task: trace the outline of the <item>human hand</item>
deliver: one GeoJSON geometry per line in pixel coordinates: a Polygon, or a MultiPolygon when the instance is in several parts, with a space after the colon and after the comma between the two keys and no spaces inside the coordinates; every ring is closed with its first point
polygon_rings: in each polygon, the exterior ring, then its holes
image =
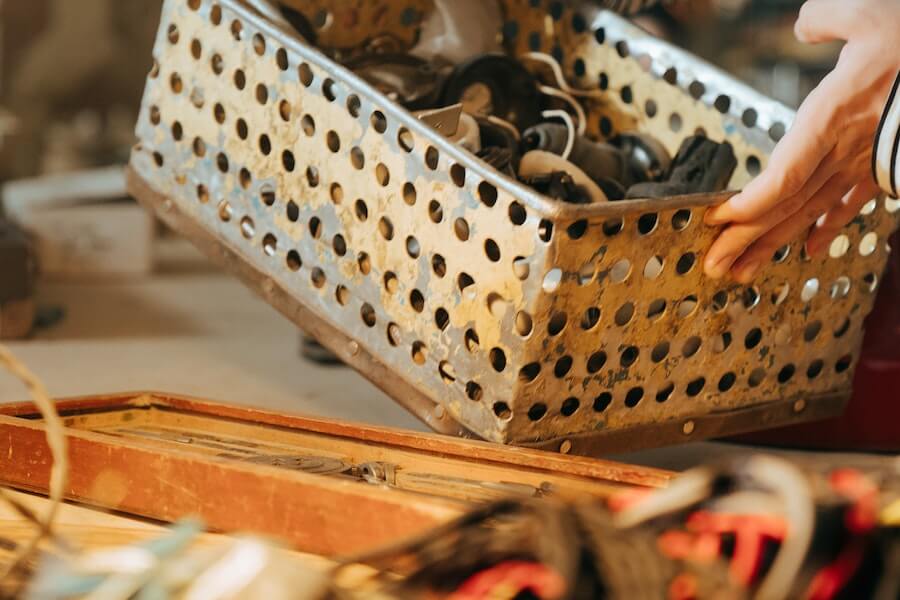
{"type": "Polygon", "coordinates": [[[807,252],[811,257],[822,253],[838,233],[878,191],[871,167],[874,137],[900,64],[896,41],[900,28],[900,0],[806,0],[794,29],[798,39],[809,44],[838,40],[846,41],[836,66],[809,95],[798,110],[794,123],[775,149],[764,172],[728,201],[708,211],[704,220],[710,225],[728,224],[707,253],[704,266],[707,276],[719,279],[729,273],[740,283],[748,283],[779,248],[801,237],[808,231],[807,252]]]}

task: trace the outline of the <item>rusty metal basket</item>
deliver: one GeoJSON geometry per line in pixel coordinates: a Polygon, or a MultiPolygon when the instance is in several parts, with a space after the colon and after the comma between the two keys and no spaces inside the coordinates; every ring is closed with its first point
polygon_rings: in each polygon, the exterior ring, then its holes
{"type": "MultiPolygon", "coordinates": [[[[780,250],[751,287],[705,279],[700,263],[718,230],[703,225],[703,210],[727,197],[719,194],[577,206],[557,203],[503,176],[441,136],[342,67],[234,0],[166,0],[131,161],[131,191],[212,256],[219,258],[278,309],[439,431],[581,453],[657,445],[836,415],[849,396],[864,323],[886,260],[897,203],[874,199],[830,247],[830,257],[810,261],[799,242],[780,250]]],[[[585,100],[590,133],[600,137],[635,128],[653,132],[673,153],[685,135],[697,131],[731,143],[740,162],[730,186],[736,190],[764,166],[770,150],[792,120],[792,111],[609,13],[545,0],[503,0],[505,46],[512,52],[544,51],[560,59],[572,86],[603,92],[585,100]]],[[[292,4],[316,26],[320,44],[348,48],[384,31],[411,42],[429,2],[293,0],[292,4]]]]}

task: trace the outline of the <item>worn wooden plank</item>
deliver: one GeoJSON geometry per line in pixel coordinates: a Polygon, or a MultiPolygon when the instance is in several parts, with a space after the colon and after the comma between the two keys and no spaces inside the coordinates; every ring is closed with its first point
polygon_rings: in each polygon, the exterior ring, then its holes
{"type": "MultiPolygon", "coordinates": [[[[504,446],[486,442],[316,417],[285,414],[258,409],[221,404],[182,396],[155,392],[138,393],[73,399],[57,404],[61,413],[68,414],[104,408],[154,405],[204,415],[275,426],[429,453],[489,463],[507,465],[511,468],[522,467],[622,484],[656,487],[665,485],[672,475],[667,471],[606,460],[573,456],[521,447],[504,446]]],[[[34,411],[28,403],[0,406],[0,414],[24,415],[34,411]]]]}
{"type": "MultiPolygon", "coordinates": [[[[70,429],[68,433],[71,470],[66,498],[139,515],[170,521],[190,515],[200,515],[212,529],[225,532],[250,531],[282,538],[298,550],[326,555],[355,552],[425,530],[459,513],[465,506],[454,502],[393,490],[388,494],[376,487],[293,471],[196,455],[176,449],[151,448],[136,441],[70,429]]],[[[0,477],[3,484],[34,491],[46,490],[52,463],[41,423],[0,415],[0,456],[4,456],[0,477]]]]}

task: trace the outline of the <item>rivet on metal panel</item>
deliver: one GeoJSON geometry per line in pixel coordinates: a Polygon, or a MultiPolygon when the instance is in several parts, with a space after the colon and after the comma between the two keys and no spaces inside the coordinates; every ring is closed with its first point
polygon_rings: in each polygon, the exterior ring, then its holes
{"type": "Polygon", "coordinates": [[[356,356],[359,352],[359,348],[360,350],[359,344],[355,341],[351,341],[348,345],[348,350],[351,356],[356,356]]]}

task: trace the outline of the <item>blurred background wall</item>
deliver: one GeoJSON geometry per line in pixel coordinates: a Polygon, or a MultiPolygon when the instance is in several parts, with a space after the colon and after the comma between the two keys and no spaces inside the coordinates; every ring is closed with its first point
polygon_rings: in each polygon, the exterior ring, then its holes
{"type": "Polygon", "coordinates": [[[3,123],[14,132],[3,137],[0,159],[0,178],[5,179],[124,161],[131,143],[131,135],[145,76],[151,61],[151,49],[159,17],[160,0],[0,0],[0,111],[4,112],[3,123]]]}

